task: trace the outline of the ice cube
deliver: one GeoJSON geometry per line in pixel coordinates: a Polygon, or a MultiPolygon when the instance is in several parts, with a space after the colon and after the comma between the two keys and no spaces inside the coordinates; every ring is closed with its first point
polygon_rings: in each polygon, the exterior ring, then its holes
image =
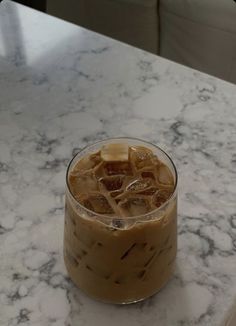
{"type": "Polygon", "coordinates": [[[141,174],[142,177],[145,178],[149,178],[155,180],[155,173],[152,171],[143,171],[141,174]]]}
{"type": "Polygon", "coordinates": [[[122,176],[116,175],[118,176],[110,176],[102,178],[99,180],[105,187],[108,191],[112,191],[119,190],[122,186],[124,178],[124,176],[120,175],[122,176]]]}
{"type": "Polygon", "coordinates": [[[171,195],[171,193],[172,193],[170,189],[168,190],[161,189],[157,191],[154,195],[152,200],[154,205],[157,207],[159,207],[168,200],[171,195]]]}
{"type": "Polygon", "coordinates": [[[104,170],[104,162],[102,162],[96,166],[93,171],[95,176],[96,176],[97,179],[99,179],[105,176],[106,174],[104,170]]]}
{"type": "Polygon", "coordinates": [[[135,179],[137,180],[132,181],[127,187],[126,189],[129,191],[135,192],[143,190],[147,188],[151,185],[151,181],[147,179],[145,180],[135,179]]]}
{"type": "Polygon", "coordinates": [[[101,161],[100,152],[96,152],[96,153],[91,154],[82,158],[79,162],[74,168],[74,171],[72,172],[81,172],[90,170],[95,168],[101,161]]]}
{"type": "Polygon", "coordinates": [[[111,175],[130,175],[134,174],[132,172],[131,164],[128,162],[106,162],[104,166],[104,170],[106,174],[106,175],[110,176],[111,175]]]}
{"type": "Polygon", "coordinates": [[[74,194],[83,193],[87,192],[94,191],[98,190],[98,183],[96,179],[93,175],[94,174],[86,173],[84,174],[72,175],[71,173],[70,178],[70,187],[73,193],[74,194]]]}
{"type": "Polygon", "coordinates": [[[151,196],[155,194],[156,191],[157,193],[158,188],[156,187],[149,187],[143,190],[138,192],[138,194],[147,196],[151,196]]]}
{"type": "Polygon", "coordinates": [[[104,145],[101,150],[101,157],[104,161],[108,162],[117,161],[128,161],[129,159],[129,147],[127,144],[121,143],[114,143],[116,144],[112,144],[104,145]]]}
{"type": "Polygon", "coordinates": [[[139,197],[134,197],[130,198],[127,198],[120,202],[119,202],[118,206],[121,208],[124,213],[125,216],[137,216],[148,213],[150,210],[151,212],[151,207],[149,203],[145,198],[139,197]]]}
{"type": "Polygon", "coordinates": [[[161,184],[168,185],[172,185],[174,184],[173,179],[173,177],[168,167],[164,165],[161,165],[158,170],[158,180],[161,184]]]}
{"type": "Polygon", "coordinates": [[[89,194],[87,198],[84,200],[83,201],[83,205],[87,208],[99,214],[113,214],[114,212],[108,201],[105,196],[102,195],[98,193],[94,194],[89,194]]]}
{"type": "Polygon", "coordinates": [[[100,152],[97,152],[93,154],[90,154],[90,162],[94,163],[93,164],[93,168],[96,166],[102,161],[100,152]]]}
{"type": "Polygon", "coordinates": [[[89,200],[87,200],[87,199],[83,201],[82,204],[84,206],[88,209],[92,211],[94,211],[94,209],[92,205],[89,200]]]}
{"type": "Polygon", "coordinates": [[[153,166],[154,164],[154,157],[155,157],[153,153],[150,149],[144,147],[138,146],[136,147],[132,147],[131,149],[130,158],[132,162],[138,170],[148,166],[153,166]]]}

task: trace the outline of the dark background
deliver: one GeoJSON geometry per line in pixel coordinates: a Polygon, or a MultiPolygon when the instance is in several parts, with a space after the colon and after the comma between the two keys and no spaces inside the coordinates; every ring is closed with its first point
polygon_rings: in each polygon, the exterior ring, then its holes
{"type": "MultiPolygon", "coordinates": [[[[14,0],[14,1],[19,3],[33,8],[41,11],[46,12],[46,1],[48,0],[14,0]]],[[[0,1],[1,3],[1,0],[0,1]]]]}

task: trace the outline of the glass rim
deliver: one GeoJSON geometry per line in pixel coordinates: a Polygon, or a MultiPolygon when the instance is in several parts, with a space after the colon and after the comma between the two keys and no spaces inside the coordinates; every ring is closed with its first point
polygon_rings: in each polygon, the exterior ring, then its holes
{"type": "Polygon", "coordinates": [[[81,149],[73,156],[68,165],[66,172],[66,188],[69,192],[69,194],[79,207],[83,210],[88,213],[88,216],[94,215],[95,217],[99,217],[103,219],[114,220],[112,219],[121,220],[128,220],[126,221],[144,219],[156,213],[161,211],[163,209],[175,198],[177,190],[178,180],[178,173],[175,165],[173,161],[169,155],[161,148],[159,146],[145,140],[133,137],[113,137],[111,138],[106,138],[102,140],[97,141],[85,146],[81,149]],[[69,184],[69,171],[72,164],[74,160],[78,155],[84,151],[89,149],[89,148],[103,143],[109,141],[114,141],[118,140],[127,140],[136,141],[140,142],[145,143],[154,147],[163,153],[169,160],[174,169],[175,179],[174,189],[173,192],[166,202],[165,202],[160,206],[153,210],[147,213],[135,216],[121,217],[123,216],[114,216],[103,214],[97,213],[87,208],[80,203],[76,198],[71,191],[69,184]]]}

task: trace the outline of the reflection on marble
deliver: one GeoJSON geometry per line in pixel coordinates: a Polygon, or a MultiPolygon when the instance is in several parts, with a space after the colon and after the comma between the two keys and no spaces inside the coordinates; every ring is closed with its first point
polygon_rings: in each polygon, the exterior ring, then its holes
{"type": "Polygon", "coordinates": [[[127,324],[131,326],[188,326],[192,325],[211,326],[222,325],[236,298],[236,265],[235,261],[236,237],[236,86],[224,82],[157,57],[8,1],[0,3],[0,209],[0,326],[24,325],[37,326],[102,326],[127,324]],[[139,304],[123,307],[102,304],[93,301],[76,289],[67,277],[62,256],[64,188],[66,165],[73,154],[89,143],[112,136],[135,136],[158,144],[170,153],[177,164],[180,179],[179,188],[179,246],[176,272],[169,284],[157,295],[139,304]]]}

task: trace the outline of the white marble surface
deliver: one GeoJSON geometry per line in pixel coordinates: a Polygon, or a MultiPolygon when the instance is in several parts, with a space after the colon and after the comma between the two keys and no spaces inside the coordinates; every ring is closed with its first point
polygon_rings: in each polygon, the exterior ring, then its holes
{"type": "Polygon", "coordinates": [[[5,0],[0,5],[0,326],[111,326],[127,325],[132,326],[222,326],[236,298],[236,102],[236,86],[224,82],[84,30],[80,28],[5,0]],[[125,307],[102,304],[91,300],[74,287],[67,276],[62,258],[64,189],[66,165],[73,154],[90,142],[112,136],[135,136],[158,144],[170,153],[177,165],[180,179],[179,188],[179,244],[176,273],[168,285],[156,296],[142,303],[125,307]]]}

